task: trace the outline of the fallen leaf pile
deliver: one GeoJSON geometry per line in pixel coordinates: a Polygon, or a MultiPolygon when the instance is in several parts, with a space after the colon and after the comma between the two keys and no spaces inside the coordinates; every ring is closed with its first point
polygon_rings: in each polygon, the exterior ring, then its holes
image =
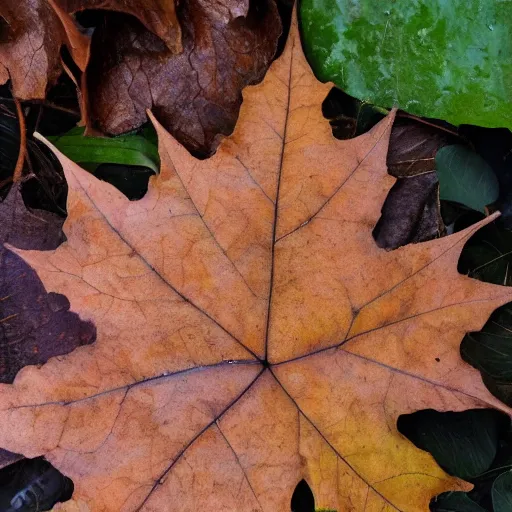
{"type": "Polygon", "coordinates": [[[55,82],[62,71],[60,51],[62,45],[67,45],[78,67],[83,71],[87,63],[89,42],[85,36],[81,34],[69,16],[55,5],[53,0],[2,0],[0,10],[0,85],[11,79],[14,95],[20,99],[42,99],[46,96],[47,88],[55,82]]]}
{"type": "Polygon", "coordinates": [[[276,51],[277,40],[281,32],[281,25],[274,0],[261,0],[250,7],[249,0],[218,3],[226,9],[212,9],[212,2],[205,0],[187,0],[181,11],[183,34],[183,51],[177,55],[165,52],[162,41],[133,20],[127,19],[122,23],[113,17],[107,20],[94,39],[87,83],[91,99],[90,116],[105,133],[118,134],[137,128],[147,120],[146,109],[152,109],[160,122],[182,143],[190,150],[209,155],[217,146],[221,135],[229,135],[234,129],[242,99],[241,90],[247,85],[260,81],[276,51]]]}
{"type": "Polygon", "coordinates": [[[110,185],[100,182],[61,155],[69,187],[66,242],[53,252],[17,251],[36,271],[48,290],[68,296],[72,309],[97,327],[97,341],[42,366],[23,368],[12,384],[0,388],[0,447],[31,457],[43,455],[75,483],[73,499],[56,508],[69,511],[288,511],[296,483],[304,478],[314,491],[316,506],[341,511],[426,511],[431,496],[465,485],[442,472],[429,454],[418,449],[396,431],[397,416],[429,407],[441,411],[494,406],[504,408],[485,388],[476,371],[460,360],[459,343],[466,331],[479,330],[495,307],[512,300],[511,289],[476,281],[457,273],[457,260],[464,243],[482,224],[437,240],[387,251],[378,247],[371,235],[394,179],[387,173],[386,158],[393,113],[364,135],[349,141],[334,140],[320,107],[331,85],[317,83],[303,55],[296,27],[281,58],[272,65],[263,83],[246,89],[237,128],[210,160],[196,160],[156,122],[162,166],[143,199],[132,203],[110,185]]]}
{"type": "Polygon", "coordinates": [[[262,79],[276,52],[278,39],[281,33],[281,21],[275,0],[184,0],[176,5],[174,0],[5,0],[0,7],[0,85],[10,80],[14,96],[20,99],[43,99],[65,69],[80,89],[83,122],[91,133],[99,131],[105,134],[115,135],[137,129],[147,121],[146,109],[152,109],[157,118],[175,137],[192,151],[205,156],[215,151],[221,136],[232,134],[239,112],[243,88],[262,79]],[[98,9],[106,12],[91,35],[79,26],[74,14],[98,9]],[[61,58],[61,50],[65,45],[78,68],[74,69],[70,62],[61,58]]]}

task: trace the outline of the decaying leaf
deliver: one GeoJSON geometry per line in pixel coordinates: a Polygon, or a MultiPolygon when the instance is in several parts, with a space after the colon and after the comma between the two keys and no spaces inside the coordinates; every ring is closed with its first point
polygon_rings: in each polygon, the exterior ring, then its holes
{"type": "Polygon", "coordinates": [[[22,455],[13,453],[6,450],[0,449],[0,469],[1,469],[14,463],[24,458],[22,455]]]}
{"type": "Polygon", "coordinates": [[[88,39],[81,35],[66,13],[59,9],[55,10],[53,2],[49,0],[2,0],[0,7],[0,35],[0,85],[11,78],[14,96],[23,99],[44,99],[48,86],[54,83],[62,71],[60,56],[60,49],[63,44],[67,44],[78,66],[84,70],[88,57],[88,39]]]}
{"type": "MultiPolygon", "coordinates": [[[[2,278],[0,285],[0,321],[2,328],[0,335],[0,382],[12,382],[19,369],[29,364],[42,364],[52,357],[70,352],[78,346],[93,342],[95,338],[95,329],[92,324],[80,321],[76,314],[69,312],[69,302],[66,297],[55,293],[46,293],[42,283],[33,270],[18,256],[3,247],[0,251],[0,274],[2,278]]],[[[45,250],[56,249],[64,240],[61,228],[63,219],[52,213],[41,210],[31,210],[25,206],[19,188],[19,183],[15,183],[4,201],[0,203],[0,240],[18,248],[45,250]]]]}
{"type": "Polygon", "coordinates": [[[0,446],[31,456],[43,455],[75,483],[74,499],[59,508],[70,511],[287,511],[296,483],[305,478],[312,488],[317,507],[345,511],[425,511],[432,496],[463,485],[443,472],[429,454],[418,449],[397,432],[397,416],[426,408],[457,411],[500,404],[484,387],[476,371],[459,359],[459,343],[466,331],[480,329],[494,308],[512,299],[512,289],[475,281],[456,272],[457,258],[465,242],[483,223],[447,237],[386,252],[375,244],[371,234],[392,181],[385,164],[393,113],[366,134],[351,141],[336,141],[320,110],[330,85],[317,82],[305,61],[295,26],[283,56],[271,66],[263,83],[245,91],[238,127],[209,160],[197,161],[157,123],[162,164],[160,175],[152,178],[146,197],[135,203],[60,155],[69,185],[67,239],[55,252],[21,252],[48,288],[69,297],[74,311],[97,325],[98,341],[39,367],[23,368],[13,384],[0,388],[0,446]]]}
{"type": "Polygon", "coordinates": [[[57,248],[65,239],[62,230],[64,219],[53,213],[42,210],[33,210],[25,206],[22,196],[19,183],[14,183],[4,201],[0,202],[0,240],[2,244],[8,243],[21,249],[32,249],[45,250],[57,248]]]}
{"type": "Polygon", "coordinates": [[[10,251],[4,250],[0,255],[0,266],[2,278],[0,283],[1,301],[0,311],[2,326],[2,332],[0,338],[0,382],[10,383],[23,366],[45,363],[49,358],[68,353],[79,346],[94,342],[95,336],[95,327],[87,322],[80,321],[76,314],[69,311],[69,302],[63,295],[46,292],[41,282],[26,263],[10,251]]]}
{"type": "Polygon", "coordinates": [[[435,158],[438,150],[458,137],[439,128],[416,120],[402,117],[397,119],[393,127],[390,144],[391,149],[387,157],[387,163],[390,174],[398,178],[410,177],[425,174],[436,170],[435,158]]]}
{"type": "MultiPolygon", "coordinates": [[[[18,372],[23,366],[45,363],[49,358],[70,352],[80,345],[91,343],[95,340],[95,328],[91,323],[81,321],[75,313],[69,312],[69,302],[64,296],[54,293],[47,293],[37,275],[21,258],[5,248],[0,248],[0,323],[2,328],[0,332],[0,382],[11,383],[18,372]]],[[[19,188],[19,184],[15,183],[4,201],[0,202],[0,241],[27,249],[55,249],[63,241],[62,226],[63,219],[52,213],[40,210],[35,211],[27,208],[24,203],[19,188]]],[[[21,459],[20,455],[0,449],[0,468],[21,459]]]]}
{"type": "Polygon", "coordinates": [[[69,13],[73,13],[89,9],[100,9],[120,12],[132,15],[139,19],[146,27],[162,39],[170,50],[175,53],[180,52],[182,48],[181,43],[181,30],[176,14],[176,7],[175,0],[54,0],[63,10],[69,13]]]}
{"type": "Polygon", "coordinates": [[[374,231],[375,240],[380,247],[388,249],[395,249],[406,244],[426,241],[444,234],[445,229],[440,210],[439,187],[436,171],[435,158],[437,151],[453,138],[443,131],[427,124],[403,117],[398,117],[392,128],[387,159],[388,172],[398,179],[388,195],[382,210],[382,215],[374,231]]]}
{"type": "Polygon", "coordinates": [[[382,215],[377,224],[374,231],[375,239],[380,248],[395,249],[409,243],[416,243],[426,241],[440,236],[444,231],[444,224],[440,213],[439,190],[439,185],[435,171],[398,180],[388,194],[382,210],[382,215]]]}
{"type": "Polygon", "coordinates": [[[93,39],[87,83],[91,100],[90,109],[91,118],[104,133],[119,134],[137,128],[147,120],[146,109],[151,108],[159,120],[176,138],[190,149],[202,154],[210,154],[217,146],[221,135],[229,135],[234,128],[242,99],[241,93],[242,87],[260,81],[275,53],[281,29],[280,20],[274,0],[266,0],[259,2],[235,2],[231,0],[189,0],[181,5],[179,16],[183,34],[183,52],[177,55],[168,52],[163,42],[135,20],[127,19],[121,22],[118,18],[106,18],[104,27],[99,27],[93,39]]]}

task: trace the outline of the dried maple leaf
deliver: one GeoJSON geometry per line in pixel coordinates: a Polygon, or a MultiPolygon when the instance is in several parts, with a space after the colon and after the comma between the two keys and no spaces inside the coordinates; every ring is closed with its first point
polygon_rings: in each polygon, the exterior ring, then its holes
{"type": "Polygon", "coordinates": [[[182,4],[179,15],[183,33],[183,52],[177,55],[167,52],[162,41],[134,20],[127,19],[121,23],[117,18],[106,19],[105,26],[98,29],[93,39],[90,63],[87,72],[87,87],[90,100],[90,117],[104,133],[117,134],[137,128],[147,120],[146,109],[151,108],[158,119],[176,138],[190,149],[204,155],[209,154],[217,147],[221,135],[229,135],[234,128],[242,99],[241,90],[247,85],[261,80],[275,53],[281,29],[279,14],[274,0],[256,2],[227,0],[188,0],[182,4]]]}
{"type": "Polygon", "coordinates": [[[75,483],[74,499],[59,508],[70,511],[287,511],[296,483],[304,477],[311,485],[318,506],[343,511],[426,511],[431,496],[460,484],[442,471],[429,456],[397,433],[396,417],[419,409],[456,410],[500,404],[487,391],[474,370],[460,360],[459,344],[464,332],[481,328],[492,309],[512,299],[511,289],[479,282],[457,273],[456,262],[463,245],[480,224],[452,236],[387,252],[377,247],[371,233],[393,179],[387,174],[385,162],[393,114],[363,136],[350,141],[334,140],[320,106],[331,85],[318,83],[305,61],[295,27],[282,57],[272,65],[263,83],[246,90],[238,126],[210,160],[197,161],[157,124],[162,162],[161,175],[151,180],[147,196],[133,203],[112,187],[95,179],[61,155],[70,190],[65,230],[68,240],[53,253],[23,252],[46,286],[69,297],[74,310],[96,323],[99,341],[38,368],[24,368],[11,386],[0,389],[0,445],[31,457],[43,454],[75,483]]]}
{"type": "Polygon", "coordinates": [[[60,49],[63,44],[67,45],[77,64],[81,69],[85,69],[88,57],[89,40],[78,32],[77,28],[67,14],[53,4],[53,0],[2,0],[0,7],[0,19],[4,19],[0,26],[0,84],[5,83],[10,77],[12,81],[13,95],[21,99],[44,99],[48,86],[54,83],[62,71],[60,56],[60,49]]]}

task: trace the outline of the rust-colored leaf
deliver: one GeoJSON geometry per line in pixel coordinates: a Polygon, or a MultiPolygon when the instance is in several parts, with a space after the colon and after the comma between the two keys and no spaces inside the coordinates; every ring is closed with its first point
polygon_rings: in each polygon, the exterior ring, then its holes
{"type": "Polygon", "coordinates": [[[137,18],[150,30],[162,39],[170,50],[175,53],[180,52],[182,48],[181,43],[181,30],[176,14],[176,7],[175,0],[53,0],[65,11],[69,13],[73,13],[89,9],[100,9],[114,11],[129,14],[137,18]]]}
{"type": "Polygon", "coordinates": [[[512,299],[511,289],[473,280],[457,273],[457,258],[465,242],[483,223],[451,236],[390,251],[378,248],[371,235],[394,178],[388,175],[385,164],[393,113],[366,134],[348,142],[334,139],[320,106],[331,85],[318,83],[305,61],[295,27],[282,57],[273,64],[262,84],[246,89],[238,126],[210,160],[197,161],[157,123],[162,164],[161,175],[152,178],[146,197],[132,203],[113,187],[100,182],[61,155],[69,186],[67,241],[54,252],[22,252],[48,288],[69,297],[74,311],[97,324],[98,342],[36,368],[24,368],[13,385],[0,388],[0,446],[31,456],[43,455],[75,483],[74,499],[59,508],[70,511],[227,511],[232,512],[287,511],[296,484],[304,478],[313,490],[317,506],[342,511],[426,511],[432,495],[464,485],[442,472],[429,454],[418,449],[396,431],[397,416],[425,408],[456,411],[493,405],[504,408],[485,388],[476,371],[459,359],[459,343],[466,331],[480,329],[494,308],[512,299]]]}
{"type": "Polygon", "coordinates": [[[48,86],[54,84],[62,70],[60,55],[60,47],[66,43],[78,66],[84,70],[88,57],[88,39],[78,32],[77,28],[65,12],[55,9],[52,0],[3,0],[0,4],[0,20],[4,20],[0,25],[0,85],[11,78],[14,96],[21,99],[44,99],[48,86]]]}
{"type": "Polygon", "coordinates": [[[204,155],[214,151],[222,135],[230,135],[236,122],[242,98],[241,91],[244,86],[260,81],[276,51],[277,41],[281,31],[281,23],[274,0],[265,0],[258,2],[236,2],[232,0],[186,0],[179,12],[183,35],[183,52],[176,55],[168,51],[162,41],[135,20],[126,19],[122,22],[116,17],[107,18],[103,27],[98,29],[93,39],[90,64],[87,71],[87,79],[91,118],[104,133],[117,134],[137,128],[147,120],[146,109],[152,109],[158,120],[181,142],[191,150],[204,155]]]}

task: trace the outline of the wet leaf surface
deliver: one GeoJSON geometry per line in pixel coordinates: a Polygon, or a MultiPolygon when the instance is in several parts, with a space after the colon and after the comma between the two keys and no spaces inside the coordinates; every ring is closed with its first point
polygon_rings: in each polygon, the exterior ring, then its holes
{"type": "Polygon", "coordinates": [[[384,1],[364,0],[355,4],[349,0],[304,0],[301,4],[302,27],[307,55],[318,77],[325,81],[331,80],[351,96],[384,107],[394,106],[416,115],[442,119],[455,125],[470,124],[481,126],[512,128],[512,107],[510,91],[512,80],[512,3],[499,0],[454,0],[447,2],[440,0],[420,1],[412,3],[408,0],[384,1]]]}

